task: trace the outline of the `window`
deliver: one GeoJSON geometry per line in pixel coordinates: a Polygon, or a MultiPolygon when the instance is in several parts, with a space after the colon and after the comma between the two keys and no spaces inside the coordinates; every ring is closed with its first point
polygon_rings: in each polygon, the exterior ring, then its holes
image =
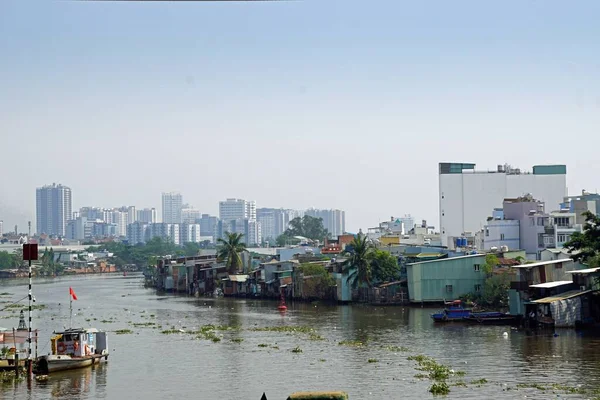
{"type": "Polygon", "coordinates": [[[476,284],[474,287],[475,292],[481,292],[481,286],[480,284],[476,284]]]}
{"type": "Polygon", "coordinates": [[[538,217],[538,226],[543,226],[544,224],[544,218],[542,217],[538,217]]]}
{"type": "Polygon", "coordinates": [[[535,219],[534,217],[530,217],[530,226],[535,226],[535,219]]]}
{"type": "Polygon", "coordinates": [[[558,234],[557,236],[557,240],[559,243],[563,243],[569,240],[569,235],[563,234],[558,234]]]}
{"type": "Polygon", "coordinates": [[[558,263],[556,264],[555,265],[555,269],[562,269],[562,263],[558,263]]]}
{"type": "Polygon", "coordinates": [[[504,233],[501,233],[500,236],[500,240],[504,240],[505,238],[505,237],[504,233]]]}
{"type": "Polygon", "coordinates": [[[474,270],[475,272],[479,272],[480,270],[480,264],[474,264],[474,270]]]}
{"type": "Polygon", "coordinates": [[[486,229],[485,235],[488,236],[489,236],[489,229],[486,229]]]}
{"type": "Polygon", "coordinates": [[[453,286],[451,285],[446,285],[446,292],[451,293],[453,290],[453,286]]]}

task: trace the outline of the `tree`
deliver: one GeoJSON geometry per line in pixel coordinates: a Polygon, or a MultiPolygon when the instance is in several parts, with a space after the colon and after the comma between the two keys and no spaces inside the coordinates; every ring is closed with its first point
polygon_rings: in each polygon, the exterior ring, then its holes
{"type": "Polygon", "coordinates": [[[358,234],[350,244],[351,250],[345,254],[349,257],[344,263],[343,272],[348,274],[347,280],[353,289],[361,285],[365,284],[370,287],[372,284],[373,275],[371,265],[371,259],[374,248],[365,235],[358,234]]]}
{"type": "Polygon", "coordinates": [[[292,238],[296,236],[301,236],[309,239],[322,241],[324,238],[329,237],[329,232],[324,227],[322,218],[317,218],[306,215],[303,218],[297,217],[290,221],[289,228],[282,235],[287,238],[292,238]]]}
{"type": "Polygon", "coordinates": [[[600,217],[589,211],[587,211],[582,214],[585,218],[585,222],[582,233],[578,232],[573,233],[569,241],[564,244],[564,247],[568,249],[572,259],[578,261],[588,264],[589,267],[595,268],[600,267],[600,217]]]}
{"type": "Polygon", "coordinates": [[[369,261],[371,265],[373,280],[380,282],[386,282],[393,281],[399,278],[400,272],[400,268],[397,257],[394,256],[386,251],[378,249],[374,249],[370,254],[369,261]]]}
{"type": "Polygon", "coordinates": [[[184,244],[183,249],[185,256],[195,256],[199,254],[200,248],[199,244],[191,242],[189,242],[184,244]]]}
{"type": "Polygon", "coordinates": [[[217,241],[219,246],[217,250],[217,259],[221,262],[225,261],[228,272],[231,275],[236,274],[242,265],[240,253],[246,250],[246,246],[242,241],[243,234],[239,233],[233,233],[225,232],[225,239],[219,238],[217,241]]]}
{"type": "Polygon", "coordinates": [[[493,271],[493,269],[497,267],[499,264],[499,260],[497,256],[493,254],[488,254],[485,259],[485,263],[483,266],[483,270],[487,275],[491,275],[493,271]]]}
{"type": "Polygon", "coordinates": [[[312,279],[304,279],[303,282],[304,287],[303,290],[304,294],[309,298],[314,297],[323,299],[327,296],[330,287],[335,285],[335,281],[323,265],[317,264],[306,263],[299,266],[304,278],[310,277],[312,279]]]}
{"type": "Polygon", "coordinates": [[[5,251],[0,251],[0,269],[9,269],[14,267],[15,261],[14,262],[15,255],[7,252],[5,251]]]}

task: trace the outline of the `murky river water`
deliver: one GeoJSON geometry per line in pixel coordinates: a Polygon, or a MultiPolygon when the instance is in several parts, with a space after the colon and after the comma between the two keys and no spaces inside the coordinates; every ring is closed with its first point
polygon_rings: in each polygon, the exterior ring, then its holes
{"type": "MultiPolygon", "coordinates": [[[[589,394],[568,394],[564,391],[517,387],[517,384],[553,383],[589,389],[600,388],[600,338],[583,336],[572,331],[559,331],[557,338],[550,334],[535,336],[501,327],[459,326],[434,326],[429,317],[432,309],[291,304],[288,314],[281,316],[276,310],[277,303],[255,300],[189,298],[174,296],[158,296],[151,290],[143,288],[141,275],[124,277],[114,276],[67,277],[35,281],[34,292],[38,303],[48,307],[36,313],[34,323],[40,331],[40,353],[48,352],[50,333],[68,325],[68,288],[72,285],[79,298],[74,304],[75,313],[73,326],[93,326],[105,330],[132,329],[134,334],[109,335],[110,354],[109,363],[98,368],[72,371],[53,376],[46,382],[32,382],[30,389],[25,382],[0,389],[0,398],[26,399],[35,398],[87,399],[91,398],[126,399],[155,399],[186,398],[209,399],[259,399],[265,391],[269,400],[284,399],[292,392],[302,390],[346,390],[351,399],[420,399],[434,397],[428,391],[432,381],[416,378],[416,362],[407,360],[410,355],[424,354],[467,374],[448,382],[464,381],[467,386],[452,386],[448,399],[500,398],[505,399],[594,398],[589,394]],[[216,331],[223,339],[217,343],[189,334],[161,334],[166,329],[196,330],[207,324],[239,326],[241,330],[216,331]],[[308,334],[252,330],[258,327],[310,326],[326,340],[311,340],[308,334]],[[344,340],[365,342],[366,346],[358,347],[339,345],[344,340]],[[402,346],[404,351],[390,351],[389,346],[402,346]],[[489,382],[479,385],[472,382],[483,378],[489,382]],[[303,352],[291,352],[298,346],[303,352]]],[[[18,300],[27,294],[26,280],[0,282],[0,291],[13,294],[1,300],[18,300]]],[[[4,310],[0,324],[9,328],[18,324],[18,315],[4,310]]]]}

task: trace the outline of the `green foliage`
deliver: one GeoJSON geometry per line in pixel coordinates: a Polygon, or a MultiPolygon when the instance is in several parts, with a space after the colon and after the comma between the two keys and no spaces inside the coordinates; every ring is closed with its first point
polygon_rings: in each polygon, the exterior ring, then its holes
{"type": "Polygon", "coordinates": [[[112,261],[118,267],[128,264],[133,264],[139,267],[144,267],[148,265],[156,265],[156,257],[171,255],[178,257],[186,255],[185,249],[159,237],[154,237],[145,244],[130,245],[120,242],[110,242],[106,243],[101,246],[92,246],[87,248],[86,251],[91,252],[102,250],[113,253],[112,261]]]}
{"type": "Polygon", "coordinates": [[[494,268],[496,268],[499,264],[499,260],[497,256],[493,254],[488,254],[485,259],[485,264],[483,265],[483,269],[484,273],[489,274],[487,275],[492,274],[494,268]]]}
{"type": "Polygon", "coordinates": [[[450,393],[450,389],[448,384],[445,382],[436,382],[430,387],[429,392],[430,392],[434,395],[446,395],[450,393]]]}
{"type": "Polygon", "coordinates": [[[330,236],[329,232],[324,227],[322,218],[317,218],[306,215],[303,218],[297,217],[289,222],[289,227],[282,235],[277,238],[277,243],[280,247],[289,244],[295,244],[299,242],[299,240],[294,238],[296,236],[301,236],[313,240],[323,241],[325,238],[330,236]]]}
{"type": "Polygon", "coordinates": [[[374,249],[373,245],[368,240],[366,236],[358,234],[350,244],[351,250],[345,254],[349,257],[344,264],[343,272],[348,274],[347,279],[352,288],[356,288],[361,285],[372,286],[373,274],[371,262],[374,249]]]}
{"type": "Polygon", "coordinates": [[[399,278],[400,274],[400,267],[398,264],[397,258],[388,252],[375,248],[365,235],[360,234],[350,243],[348,251],[344,254],[349,257],[344,264],[344,268],[343,272],[348,274],[348,281],[353,288],[363,285],[371,286],[376,282],[384,282],[393,281],[399,278]]]}
{"type": "Polygon", "coordinates": [[[586,263],[591,267],[600,267],[600,217],[589,211],[582,213],[585,218],[585,223],[583,229],[583,233],[578,232],[574,232],[571,236],[570,240],[564,244],[564,247],[568,249],[570,253],[577,252],[571,256],[572,259],[586,263]]]}
{"type": "Polygon", "coordinates": [[[305,279],[303,282],[305,294],[306,293],[310,295],[307,297],[324,298],[328,294],[329,288],[335,285],[335,281],[324,266],[317,264],[306,263],[300,265],[300,269],[304,277],[313,277],[310,279],[305,279]]]}
{"type": "Polygon", "coordinates": [[[7,252],[5,251],[0,251],[0,269],[9,269],[14,268],[15,262],[15,255],[7,252]]]}
{"type": "Polygon", "coordinates": [[[493,275],[485,280],[481,293],[471,292],[459,298],[467,303],[473,302],[488,308],[497,309],[506,308],[508,305],[508,291],[510,288],[510,276],[506,273],[498,275],[493,275]]]}
{"type": "Polygon", "coordinates": [[[369,262],[371,263],[372,274],[375,281],[384,282],[394,281],[400,277],[400,267],[397,258],[388,252],[378,249],[374,249],[370,254],[369,262]]]}
{"type": "Polygon", "coordinates": [[[227,270],[230,275],[235,274],[242,268],[242,261],[240,253],[246,250],[246,245],[242,242],[243,234],[239,233],[233,233],[225,232],[225,239],[219,238],[218,240],[219,246],[217,250],[217,257],[219,261],[226,263],[227,270]]]}

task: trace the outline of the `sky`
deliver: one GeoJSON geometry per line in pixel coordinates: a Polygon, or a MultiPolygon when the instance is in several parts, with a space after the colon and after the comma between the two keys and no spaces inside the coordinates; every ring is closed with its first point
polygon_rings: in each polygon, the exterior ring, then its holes
{"type": "Polygon", "coordinates": [[[84,206],[113,207],[128,205],[161,208],[161,191],[180,191],[185,201],[205,213],[218,214],[218,201],[233,197],[256,201],[258,207],[345,209],[347,231],[363,230],[391,217],[409,214],[438,227],[438,162],[473,162],[482,170],[506,163],[528,170],[535,164],[566,163],[569,193],[600,190],[598,152],[600,141],[600,4],[597,0],[572,2],[528,0],[494,2],[470,1],[364,1],[313,0],[270,2],[143,2],[4,0],[0,1],[0,215],[6,231],[35,220],[35,187],[56,182],[72,187],[74,209],[84,206]]]}

